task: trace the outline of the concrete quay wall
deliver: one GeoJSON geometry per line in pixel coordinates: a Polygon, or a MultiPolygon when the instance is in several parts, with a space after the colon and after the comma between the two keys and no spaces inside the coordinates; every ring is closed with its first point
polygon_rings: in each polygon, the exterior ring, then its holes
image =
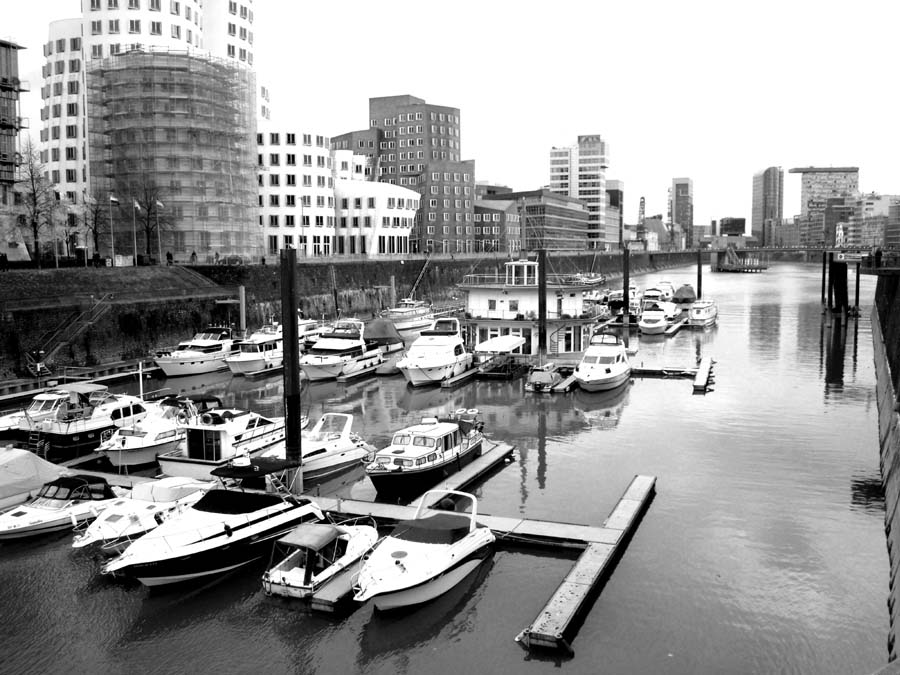
{"type": "Polygon", "coordinates": [[[898,401],[900,366],[900,276],[879,276],[872,318],[875,366],[876,370],[876,392],[879,422],[878,426],[882,483],[885,495],[885,529],[890,565],[888,604],[889,620],[888,648],[889,660],[893,664],[882,672],[898,672],[896,630],[900,623],[900,604],[897,600],[900,593],[900,580],[897,575],[900,568],[900,418],[898,401]]]}

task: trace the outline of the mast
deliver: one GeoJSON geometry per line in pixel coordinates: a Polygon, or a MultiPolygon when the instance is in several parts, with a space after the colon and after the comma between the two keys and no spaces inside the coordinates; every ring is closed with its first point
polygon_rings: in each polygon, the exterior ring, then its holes
{"type": "Polygon", "coordinates": [[[537,250],[538,258],[538,337],[539,358],[543,359],[547,349],[546,320],[547,311],[546,282],[546,270],[547,254],[546,249],[542,248],[537,250]]]}
{"type": "Polygon", "coordinates": [[[417,288],[420,283],[424,277],[425,272],[427,267],[430,260],[430,253],[426,253],[425,261],[412,287],[408,296],[409,299],[413,299],[417,288]]]}

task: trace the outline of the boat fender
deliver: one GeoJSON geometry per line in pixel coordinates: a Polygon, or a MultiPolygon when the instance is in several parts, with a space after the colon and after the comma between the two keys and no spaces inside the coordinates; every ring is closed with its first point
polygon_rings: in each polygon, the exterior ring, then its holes
{"type": "Polygon", "coordinates": [[[230,525],[226,524],[224,526],[224,531],[226,535],[226,536],[231,537],[233,533],[233,531],[230,525]]]}
{"type": "Polygon", "coordinates": [[[188,415],[186,411],[182,410],[177,413],[176,418],[177,423],[182,424],[186,424],[188,421],[188,415]]]}
{"type": "Polygon", "coordinates": [[[210,413],[205,413],[201,416],[200,420],[203,424],[208,425],[212,424],[213,422],[213,417],[210,413]]]}

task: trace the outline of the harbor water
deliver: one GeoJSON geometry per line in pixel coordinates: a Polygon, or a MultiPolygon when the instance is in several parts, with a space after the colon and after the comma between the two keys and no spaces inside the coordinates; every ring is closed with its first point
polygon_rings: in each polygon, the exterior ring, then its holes
{"type": "MultiPolygon", "coordinates": [[[[611,393],[525,394],[522,381],[474,381],[453,389],[409,389],[400,376],[310,385],[302,401],[312,420],[329,411],[355,414],[354,428],[375,446],[385,446],[394,429],[436,413],[471,407],[482,411],[487,436],[516,446],[515,458],[476,486],[480,512],[600,526],[636,473],[657,476],[657,494],[572,642],[573,656],[527,654],[513,640],[536,616],[572,565],[573,557],[530,548],[498,548],[489,564],[438,600],[411,611],[382,614],[367,605],[338,618],[306,613],[295,604],[263,595],[259,578],[268,560],[207,584],[158,590],[101,576],[99,554],[72,549],[70,535],[0,545],[0,673],[430,673],[672,673],[871,673],[887,663],[888,569],[879,463],[871,321],[875,277],[861,277],[861,314],[836,330],[822,313],[820,265],[777,263],[761,274],[711,274],[704,269],[703,297],[719,302],[719,325],[706,330],[683,330],[674,336],[630,337],[636,365],[690,369],[704,355],[715,359],[713,390],[696,395],[690,378],[639,378],[611,393]]],[[[260,380],[233,379],[228,371],[201,377],[146,381],[144,387],[217,395],[227,404],[283,415],[281,376],[260,380]]],[[[375,499],[373,488],[359,468],[315,490],[354,498],[375,499]]],[[[631,277],[641,290],[661,279],[696,285],[694,267],[631,277]]]]}

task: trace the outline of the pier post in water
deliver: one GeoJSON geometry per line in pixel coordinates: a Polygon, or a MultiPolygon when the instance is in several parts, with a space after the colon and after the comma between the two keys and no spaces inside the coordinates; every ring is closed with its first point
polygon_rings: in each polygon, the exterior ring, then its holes
{"type": "Polygon", "coordinates": [[[697,253],[697,280],[696,299],[699,300],[702,298],[702,249],[698,248],[697,253]]]}
{"type": "Polygon", "coordinates": [[[293,483],[293,493],[302,494],[301,449],[301,382],[299,364],[300,355],[297,316],[298,300],[296,250],[291,248],[281,250],[280,266],[281,280],[281,312],[283,331],[284,357],[283,377],[285,396],[285,460],[298,465],[293,483]]]}
{"type": "Polygon", "coordinates": [[[629,273],[630,255],[630,251],[627,246],[623,251],[623,298],[624,302],[623,313],[623,327],[624,337],[623,341],[627,350],[629,346],[630,320],[629,316],[630,312],[630,278],[629,273]]]}

